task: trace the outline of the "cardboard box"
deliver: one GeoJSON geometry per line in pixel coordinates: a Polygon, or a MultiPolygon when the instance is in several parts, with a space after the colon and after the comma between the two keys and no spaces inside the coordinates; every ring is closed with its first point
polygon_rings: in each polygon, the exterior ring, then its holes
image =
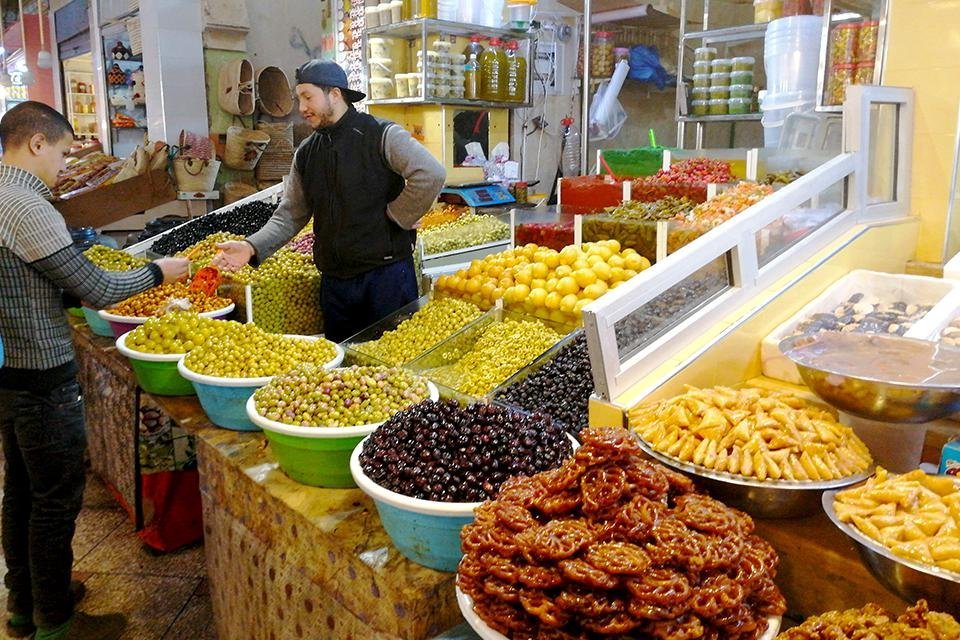
{"type": "Polygon", "coordinates": [[[176,199],[177,193],[171,176],[166,170],[161,169],[85,192],[65,200],[53,201],[54,205],[64,217],[68,225],[76,227],[87,226],[98,228],[123,219],[129,216],[166,203],[176,199]]]}
{"type": "Polygon", "coordinates": [[[941,456],[939,469],[939,473],[957,476],[960,476],[960,439],[952,439],[944,445],[941,456]]]}

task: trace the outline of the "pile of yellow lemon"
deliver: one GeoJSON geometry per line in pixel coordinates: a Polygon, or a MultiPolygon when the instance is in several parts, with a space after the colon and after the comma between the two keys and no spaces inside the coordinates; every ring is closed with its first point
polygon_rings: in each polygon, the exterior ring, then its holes
{"type": "Polygon", "coordinates": [[[466,299],[485,309],[489,308],[501,297],[508,307],[522,309],[531,314],[565,323],[578,322],[583,308],[588,304],[650,266],[650,262],[631,248],[622,250],[617,240],[607,240],[568,246],[559,251],[529,244],[473,261],[469,268],[439,278],[436,284],[437,292],[466,299]]]}

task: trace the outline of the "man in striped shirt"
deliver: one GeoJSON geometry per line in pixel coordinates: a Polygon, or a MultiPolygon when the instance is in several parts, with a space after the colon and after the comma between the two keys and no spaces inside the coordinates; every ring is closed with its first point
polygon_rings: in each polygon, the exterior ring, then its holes
{"type": "Polygon", "coordinates": [[[5,465],[2,511],[2,544],[7,568],[8,608],[7,635],[24,638],[35,632],[37,640],[110,639],[119,637],[126,622],[122,615],[91,616],[74,611],[74,603],[83,595],[82,583],[71,584],[72,542],[85,484],[84,453],[86,445],[83,405],[71,335],[61,301],[64,292],[102,308],[162,283],[186,278],[189,262],[183,259],[161,259],[135,271],[116,273],[98,269],[75,247],[62,217],[48,201],[50,190],[62,170],[73,139],[73,128],[61,114],[39,102],[25,102],[8,111],[0,121],[0,143],[4,149],[0,170],[0,336],[4,343],[6,361],[0,371],[0,429],[5,465]]]}

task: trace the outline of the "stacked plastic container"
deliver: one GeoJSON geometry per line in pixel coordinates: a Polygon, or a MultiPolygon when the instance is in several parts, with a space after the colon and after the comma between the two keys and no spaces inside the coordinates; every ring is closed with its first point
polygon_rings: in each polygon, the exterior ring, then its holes
{"type": "Polygon", "coordinates": [[[815,107],[823,20],[821,16],[800,15],[778,19],[769,23],[766,30],[764,52],[764,65],[767,81],[766,94],[761,101],[761,110],[763,114],[764,139],[766,147],[777,147],[784,121],[790,113],[808,111],[815,107]]]}
{"type": "Polygon", "coordinates": [[[753,112],[753,78],[754,58],[748,56],[729,58],[716,58],[717,50],[712,47],[702,47],[695,50],[694,70],[691,109],[692,116],[739,114],[747,114],[753,112]]]}

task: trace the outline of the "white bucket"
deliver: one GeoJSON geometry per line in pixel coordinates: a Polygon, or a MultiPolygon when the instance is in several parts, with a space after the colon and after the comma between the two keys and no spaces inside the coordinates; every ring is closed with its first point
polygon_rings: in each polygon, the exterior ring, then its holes
{"type": "Polygon", "coordinates": [[[769,149],[778,147],[785,120],[790,113],[812,111],[816,105],[815,87],[813,92],[805,92],[769,93],[764,96],[759,107],[762,113],[761,123],[764,131],[764,146],[769,149]]]}
{"type": "Polygon", "coordinates": [[[807,34],[780,31],[778,35],[767,38],[764,45],[764,67],[767,79],[767,90],[772,94],[781,94],[797,92],[815,92],[817,84],[821,39],[820,32],[811,32],[807,34]]]}

